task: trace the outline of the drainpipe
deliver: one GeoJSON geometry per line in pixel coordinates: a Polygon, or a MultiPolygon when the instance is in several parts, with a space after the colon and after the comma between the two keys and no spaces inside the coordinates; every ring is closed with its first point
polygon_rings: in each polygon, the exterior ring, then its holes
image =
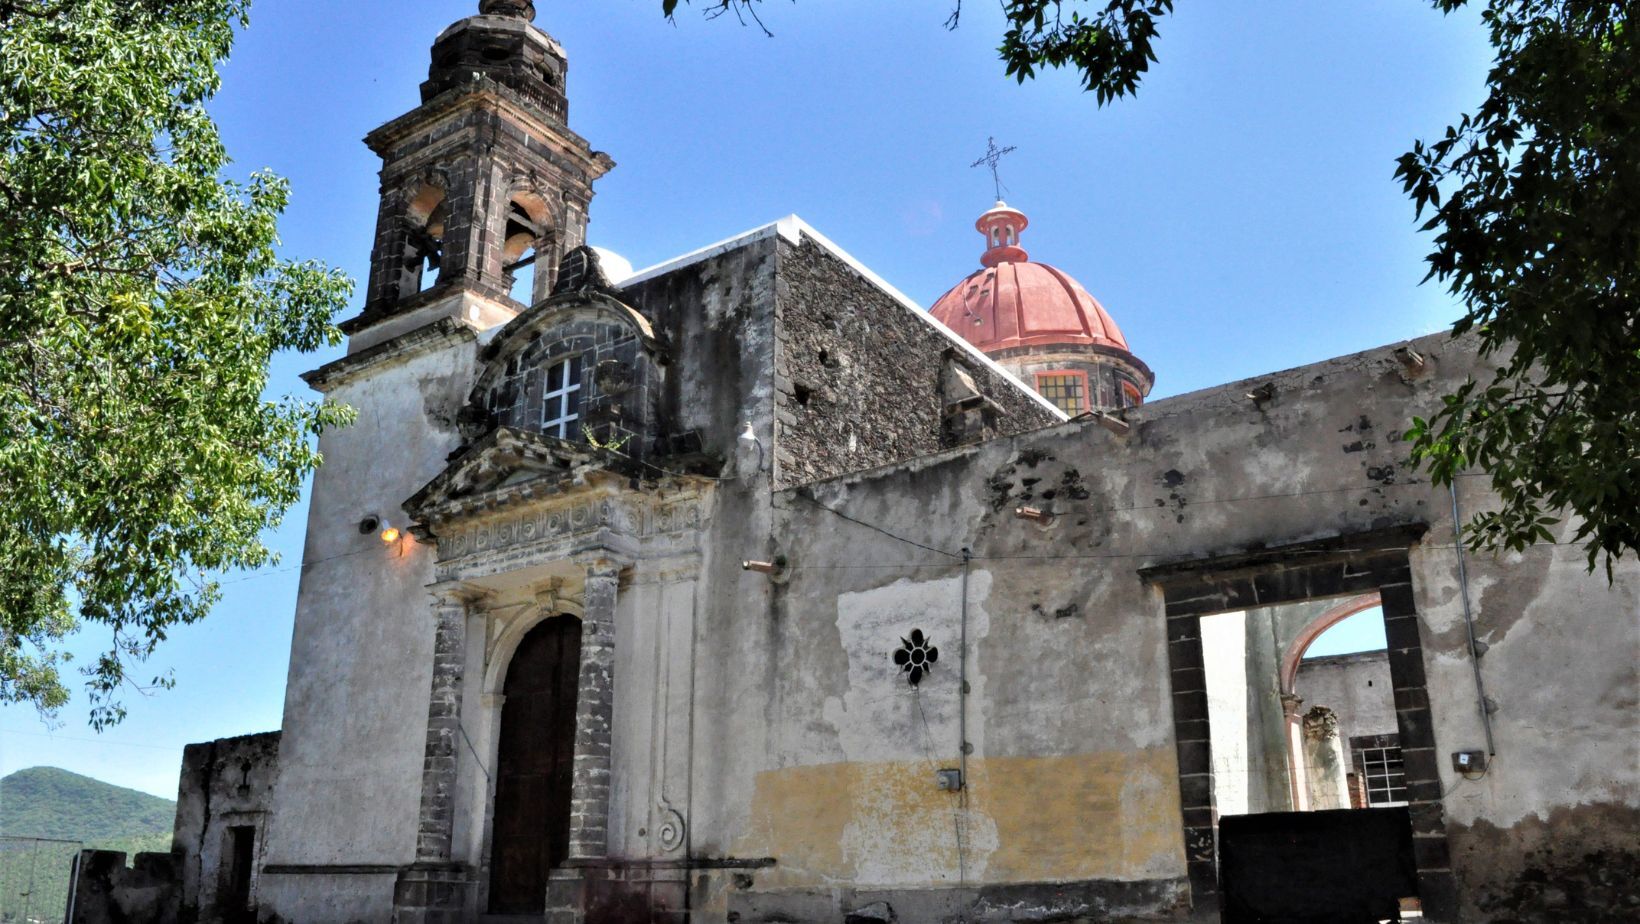
{"type": "Polygon", "coordinates": [[[1471,610],[1462,527],[1463,523],[1455,477],[1449,484],[1452,501],[1454,534],[1464,618],[1481,719],[1485,733],[1488,755],[1495,756],[1496,752],[1488,699],[1485,690],[1480,663],[1480,654],[1471,610]]]}
{"type": "Polygon", "coordinates": [[[970,690],[967,678],[967,647],[969,580],[972,555],[970,548],[962,548],[963,568],[961,586],[961,605],[959,650],[959,769],[962,785],[962,792],[966,793],[968,786],[967,757],[971,748],[967,736],[967,702],[970,690]]]}

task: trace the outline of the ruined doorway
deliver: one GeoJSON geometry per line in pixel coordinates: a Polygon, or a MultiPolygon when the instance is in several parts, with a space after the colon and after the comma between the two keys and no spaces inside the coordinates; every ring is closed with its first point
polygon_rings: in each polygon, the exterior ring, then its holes
{"type": "Polygon", "coordinates": [[[251,906],[251,889],[254,866],[256,827],[236,825],[226,829],[227,856],[218,904],[222,919],[227,924],[246,924],[256,919],[251,906]]]}
{"type": "MultiPolygon", "coordinates": [[[[1372,816],[1390,820],[1396,857],[1410,857],[1422,914],[1431,921],[1454,920],[1456,897],[1447,844],[1442,797],[1410,558],[1426,530],[1420,523],[1206,559],[1192,559],[1140,569],[1140,577],[1161,591],[1166,623],[1184,841],[1193,909],[1197,912],[1223,911],[1225,920],[1347,920],[1322,909],[1329,896],[1307,888],[1299,898],[1315,902],[1310,912],[1248,918],[1232,905],[1231,882],[1221,878],[1221,838],[1224,834],[1217,805],[1213,724],[1204,655],[1203,617],[1239,610],[1378,594],[1395,710],[1395,737],[1402,759],[1399,785],[1405,806],[1319,812],[1286,812],[1291,829],[1280,843],[1292,843],[1301,830],[1338,821],[1353,829],[1372,824],[1372,816]]],[[[1325,842],[1359,854],[1348,839],[1329,834],[1325,842]]],[[[1367,863],[1388,879],[1400,863],[1367,863]]],[[[1263,828],[1282,813],[1244,816],[1263,828]]],[[[1277,882],[1299,883],[1305,876],[1297,870],[1277,882]]],[[[1398,901],[1408,893],[1386,887],[1386,894],[1398,901]]],[[[1344,865],[1361,868],[1354,859],[1344,865]]]]}
{"type": "Polygon", "coordinates": [[[489,898],[490,912],[498,914],[542,914],[549,872],[567,858],[582,622],[564,614],[544,620],[525,636],[511,659],[505,679],[497,762],[489,898]]]}
{"type": "Polygon", "coordinates": [[[1418,913],[1418,889],[1397,734],[1398,721],[1378,593],[1306,600],[1207,614],[1199,618],[1207,694],[1216,836],[1224,924],[1279,921],[1301,924],[1378,924],[1418,913]],[[1373,773],[1370,802],[1355,764],[1369,759],[1373,773]]]}

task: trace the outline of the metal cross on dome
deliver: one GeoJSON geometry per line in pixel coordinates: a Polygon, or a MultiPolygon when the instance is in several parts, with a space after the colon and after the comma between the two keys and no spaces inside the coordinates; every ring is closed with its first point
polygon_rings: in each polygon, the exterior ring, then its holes
{"type": "Polygon", "coordinates": [[[1002,197],[998,166],[1002,157],[1017,150],[1017,146],[1009,146],[999,149],[993,136],[988,141],[988,148],[985,155],[971,164],[971,168],[976,168],[982,165],[988,165],[993,175],[996,198],[999,202],[1002,197]]]}

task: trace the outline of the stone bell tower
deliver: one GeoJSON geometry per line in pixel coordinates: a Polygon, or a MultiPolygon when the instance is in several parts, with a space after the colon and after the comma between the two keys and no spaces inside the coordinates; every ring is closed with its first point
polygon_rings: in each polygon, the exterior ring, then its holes
{"type": "Polygon", "coordinates": [[[550,292],[561,255],[584,242],[593,182],[614,166],[612,160],[567,128],[566,57],[561,45],[534,24],[535,10],[530,0],[480,0],[479,14],[451,25],[434,42],[428,80],[421,85],[421,106],[371,132],[364,141],[383,159],[380,206],[364,311],[342,325],[354,353],[445,317],[456,317],[484,329],[501,324],[550,292]],[[520,277],[534,278],[528,294],[511,295],[520,277]]]}

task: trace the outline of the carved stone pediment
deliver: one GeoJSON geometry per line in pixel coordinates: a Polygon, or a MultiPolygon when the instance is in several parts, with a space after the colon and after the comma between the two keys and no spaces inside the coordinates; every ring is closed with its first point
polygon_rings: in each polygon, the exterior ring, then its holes
{"type": "Polygon", "coordinates": [[[498,428],[452,462],[447,469],[403,505],[419,538],[437,543],[439,561],[484,560],[486,569],[505,570],[514,552],[551,554],[553,545],[564,542],[613,543],[632,553],[656,543],[670,550],[680,537],[699,532],[707,518],[707,481],[689,476],[669,476],[658,481],[640,480],[628,472],[612,470],[605,453],[534,432],[498,428]]]}
{"type": "Polygon", "coordinates": [[[572,443],[544,434],[499,427],[472,446],[402,506],[420,531],[437,535],[437,524],[447,520],[497,510],[551,494],[560,493],[602,469],[601,454],[587,446],[572,443]]]}

